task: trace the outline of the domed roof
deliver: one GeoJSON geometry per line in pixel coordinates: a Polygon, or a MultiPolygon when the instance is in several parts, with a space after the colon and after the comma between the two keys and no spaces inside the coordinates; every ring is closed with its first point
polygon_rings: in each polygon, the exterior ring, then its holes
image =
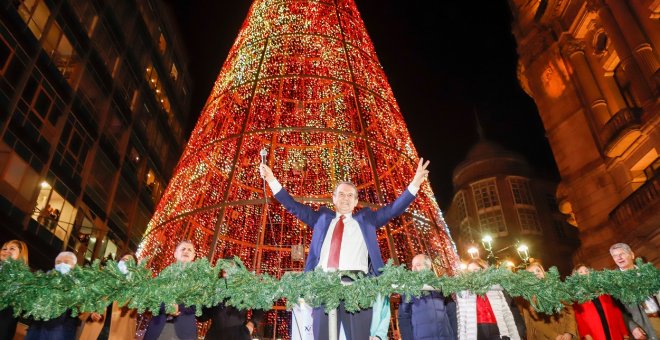
{"type": "Polygon", "coordinates": [[[483,160],[492,158],[505,157],[509,158],[513,157],[524,161],[524,158],[516,153],[506,149],[500,145],[496,143],[482,138],[469,151],[465,160],[466,163],[473,161],[483,160]]]}
{"type": "Polygon", "coordinates": [[[524,157],[517,153],[506,149],[497,143],[481,138],[469,151],[465,160],[455,167],[453,173],[453,178],[456,186],[459,174],[474,165],[480,168],[479,173],[486,174],[496,168],[498,168],[496,164],[514,163],[519,164],[518,168],[524,172],[526,172],[529,165],[528,164],[524,157]],[[484,168],[483,164],[490,164],[484,168]]]}

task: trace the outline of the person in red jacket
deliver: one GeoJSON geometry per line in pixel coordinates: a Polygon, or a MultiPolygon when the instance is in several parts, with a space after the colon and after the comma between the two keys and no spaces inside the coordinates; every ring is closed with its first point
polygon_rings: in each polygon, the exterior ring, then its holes
{"type": "MultiPolygon", "coordinates": [[[[606,340],[614,340],[623,339],[629,335],[622,313],[610,295],[601,295],[595,299],[580,304],[574,303],[575,316],[577,323],[579,332],[581,339],[606,340]]],[[[590,270],[585,264],[579,264],[574,268],[573,273],[577,273],[580,275],[588,275],[590,270]]]]}

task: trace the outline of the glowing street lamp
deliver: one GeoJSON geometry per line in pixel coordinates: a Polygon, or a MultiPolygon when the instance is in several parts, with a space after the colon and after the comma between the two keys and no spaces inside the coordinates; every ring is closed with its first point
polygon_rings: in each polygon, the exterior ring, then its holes
{"type": "Polygon", "coordinates": [[[528,253],[529,248],[525,244],[521,244],[517,247],[517,251],[519,256],[526,265],[529,259],[529,251],[528,253]]]}
{"type": "Polygon", "coordinates": [[[479,252],[477,248],[473,246],[474,247],[470,247],[467,251],[471,258],[474,259],[479,258],[479,252]]]}

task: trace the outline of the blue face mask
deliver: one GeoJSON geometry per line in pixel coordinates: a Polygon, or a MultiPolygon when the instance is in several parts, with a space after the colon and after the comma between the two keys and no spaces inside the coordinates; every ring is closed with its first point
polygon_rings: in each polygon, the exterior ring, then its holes
{"type": "Polygon", "coordinates": [[[68,264],[64,263],[59,263],[61,264],[56,264],[54,269],[62,274],[66,274],[71,271],[71,268],[68,264]]]}
{"type": "Polygon", "coordinates": [[[122,260],[117,263],[118,270],[125,275],[129,273],[126,262],[122,260]]]}

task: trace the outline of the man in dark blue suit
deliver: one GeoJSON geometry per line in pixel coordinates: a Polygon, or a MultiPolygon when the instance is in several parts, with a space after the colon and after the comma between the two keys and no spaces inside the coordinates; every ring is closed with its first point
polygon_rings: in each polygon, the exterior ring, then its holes
{"type": "MultiPolygon", "coordinates": [[[[358,194],[356,186],[349,182],[342,182],[337,185],[332,195],[335,211],[323,206],[318,210],[313,210],[310,206],[297,202],[279,183],[268,166],[264,164],[260,164],[260,173],[263,179],[267,181],[276,199],[290,212],[314,230],[304,271],[311,271],[319,268],[325,271],[345,271],[362,272],[369,275],[380,275],[379,269],[384,266],[377,240],[376,230],[394,218],[402,214],[413,201],[418,190],[428,175],[428,163],[420,159],[415,176],[406,190],[393,202],[375,211],[368,208],[364,208],[353,214],[358,202],[358,194]]],[[[356,313],[345,313],[342,303],[338,310],[339,324],[347,340],[370,339],[371,309],[363,310],[356,313]]],[[[313,311],[314,339],[326,339],[328,335],[328,317],[320,306],[313,311]]]]}
{"type": "MultiPolygon", "coordinates": [[[[190,306],[186,307],[182,304],[175,305],[175,310],[174,314],[166,314],[165,305],[161,304],[159,312],[153,315],[148,325],[144,336],[144,340],[168,339],[197,340],[196,307],[190,306]]],[[[195,247],[191,241],[184,240],[179,243],[175,250],[174,256],[179,266],[169,266],[163,270],[179,270],[187,264],[193,262],[196,256],[195,247]]]]}
{"type": "MultiPolygon", "coordinates": [[[[400,334],[402,340],[452,340],[456,339],[457,318],[456,313],[456,303],[449,297],[445,297],[441,292],[436,290],[432,287],[424,287],[423,289],[428,291],[427,294],[419,297],[412,297],[409,302],[404,295],[398,311],[398,317],[400,334]]],[[[411,271],[428,271],[432,270],[432,261],[426,254],[420,254],[415,256],[412,260],[411,271]]]]}

